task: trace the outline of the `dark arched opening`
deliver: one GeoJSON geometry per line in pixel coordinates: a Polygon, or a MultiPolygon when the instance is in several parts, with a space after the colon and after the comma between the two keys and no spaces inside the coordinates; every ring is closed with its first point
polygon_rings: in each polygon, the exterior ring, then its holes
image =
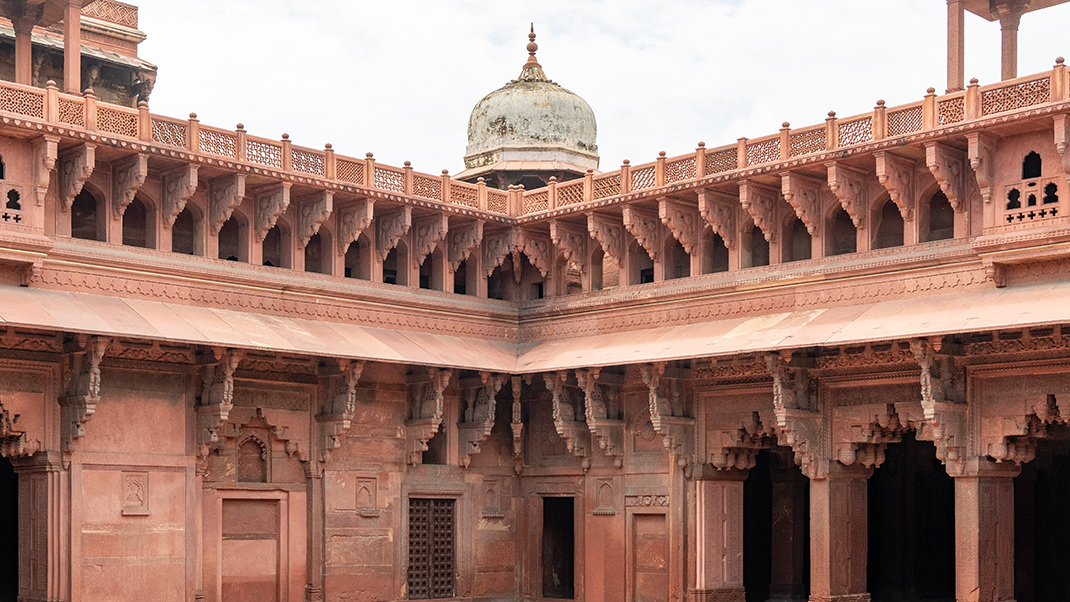
{"type": "Polygon", "coordinates": [[[790,243],[786,250],[787,252],[784,261],[797,261],[810,259],[812,254],[812,237],[802,220],[796,218],[788,231],[790,238],[790,243]]]}
{"type": "Polygon", "coordinates": [[[193,214],[189,208],[185,208],[178,214],[172,227],[172,252],[176,253],[192,255],[196,254],[196,226],[193,214]]]}
{"type": "Polygon", "coordinates": [[[767,600],[805,600],[809,593],[809,482],[794,462],[792,450],[786,448],[777,447],[758,451],[754,468],[749,469],[743,492],[743,580],[747,602],[763,602],[767,600]]]}
{"type": "Polygon", "coordinates": [[[1022,179],[1024,180],[1042,177],[1042,160],[1038,153],[1031,151],[1023,158],[1022,171],[1022,179]]]}
{"type": "Polygon", "coordinates": [[[838,255],[856,252],[857,246],[857,230],[850,216],[845,210],[841,208],[835,213],[830,221],[829,234],[829,242],[828,255],[838,255]]]}
{"type": "Polygon", "coordinates": [[[468,271],[467,259],[460,262],[454,274],[453,292],[456,294],[465,295],[468,289],[467,285],[468,271]]]}
{"type": "Polygon", "coordinates": [[[875,249],[896,247],[904,245],[904,221],[898,208],[893,201],[889,200],[881,207],[876,235],[873,245],[875,249]]]}
{"type": "Polygon", "coordinates": [[[323,242],[319,233],[315,233],[308,241],[304,249],[304,269],[307,272],[320,273],[328,273],[325,267],[323,248],[323,242]]]}
{"type": "Polygon", "coordinates": [[[708,254],[703,263],[706,268],[706,273],[714,273],[728,271],[729,267],[729,252],[722,237],[718,234],[713,234],[712,239],[706,246],[708,254]]]}
{"type": "Polygon", "coordinates": [[[743,267],[756,267],[769,265],[770,261],[770,252],[769,243],[766,239],[761,229],[755,224],[744,237],[743,246],[745,252],[742,261],[743,267]]]}
{"type": "Polygon", "coordinates": [[[277,224],[269,230],[265,236],[262,245],[262,263],[264,266],[283,267],[283,248],[282,233],[277,224]]]}
{"type": "Polygon", "coordinates": [[[88,240],[103,240],[102,234],[99,222],[98,207],[98,200],[88,191],[84,189],[75,197],[71,207],[71,237],[88,240]]]}
{"type": "Polygon", "coordinates": [[[0,602],[14,602],[18,601],[19,577],[19,544],[18,479],[11,462],[8,458],[0,458],[0,602]]]}
{"type": "Polygon", "coordinates": [[[1066,510],[1070,497],[1070,431],[1062,425],[1049,425],[1048,438],[1036,440],[1036,455],[1034,461],[1023,465],[1021,473],[1014,481],[1015,599],[1019,602],[1044,602],[1058,600],[1070,600],[1070,571],[1065,570],[1070,564],[1070,515],[1066,510]]]}
{"type": "Polygon", "coordinates": [[[943,191],[938,191],[929,199],[929,225],[926,241],[932,241],[950,239],[954,237],[954,211],[947,197],[943,191]]]}
{"type": "Polygon", "coordinates": [[[223,223],[218,235],[218,258],[233,261],[241,261],[242,256],[241,249],[241,238],[240,225],[235,217],[232,216],[223,223]]]}
{"type": "Polygon", "coordinates": [[[686,278],[690,276],[690,256],[676,238],[669,236],[664,246],[665,252],[665,261],[666,279],[686,278]]]}
{"type": "Polygon", "coordinates": [[[126,208],[122,218],[122,245],[131,246],[144,248],[148,247],[148,223],[147,225],[148,212],[143,202],[139,198],[134,198],[126,208]]]}

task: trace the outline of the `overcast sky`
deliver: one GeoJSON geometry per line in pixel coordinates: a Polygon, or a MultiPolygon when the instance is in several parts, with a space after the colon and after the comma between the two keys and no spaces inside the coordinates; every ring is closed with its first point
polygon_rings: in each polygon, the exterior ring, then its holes
{"type": "MultiPolygon", "coordinates": [[[[408,159],[419,172],[461,171],[470,111],[483,96],[518,76],[525,59],[529,22],[536,24],[539,60],[549,78],[583,97],[596,112],[601,171],[616,169],[625,157],[636,164],[653,160],[662,149],[671,156],[690,152],[701,139],[710,148],[776,132],[784,120],[796,127],[820,123],[831,109],[842,117],[867,112],[879,98],[892,106],[920,99],[931,85],[941,93],[946,86],[946,4],[944,0],[621,0],[413,0],[400,2],[357,0],[127,0],[139,4],[140,29],[148,35],[139,56],[159,66],[158,80],[149,102],[152,112],[181,118],[195,111],[203,124],[231,129],[240,121],[252,135],[278,139],[286,131],[296,144],[319,149],[329,141],[340,154],[361,157],[371,151],[380,162],[399,166],[408,159]]],[[[1019,75],[1049,70],[1057,56],[1069,54],[1070,3],[1023,16],[1019,40],[1019,75]]],[[[983,85],[999,79],[999,25],[967,13],[966,78],[978,77],[983,85]]]]}

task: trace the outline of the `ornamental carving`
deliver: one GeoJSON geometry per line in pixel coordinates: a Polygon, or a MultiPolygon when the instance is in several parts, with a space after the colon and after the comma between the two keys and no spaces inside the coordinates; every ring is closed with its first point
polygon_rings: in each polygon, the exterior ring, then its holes
{"type": "Polygon", "coordinates": [[[59,198],[63,212],[70,211],[71,207],[76,196],[82,191],[84,184],[92,174],[95,166],[95,144],[84,144],[71,151],[66,152],[59,159],[59,198]]]}
{"type": "Polygon", "coordinates": [[[406,421],[406,447],[408,464],[415,466],[421,463],[423,452],[428,451],[428,443],[438,431],[444,417],[444,392],[452,375],[452,369],[427,367],[427,380],[415,384],[413,389],[414,401],[413,419],[406,421]]]}
{"type": "Polygon", "coordinates": [[[196,191],[198,184],[198,165],[189,164],[163,177],[162,188],[163,193],[162,212],[162,224],[169,229],[174,223],[177,217],[184,209],[188,200],[196,191]]]}
{"type": "Polygon", "coordinates": [[[357,240],[362,232],[371,224],[373,217],[374,200],[366,198],[362,198],[341,208],[338,212],[338,255],[345,255],[351,244],[357,240]]]}
{"type": "Polygon", "coordinates": [[[481,443],[489,437],[494,426],[496,410],[496,396],[508,378],[508,375],[480,372],[481,386],[474,389],[469,389],[464,422],[458,424],[458,438],[460,465],[465,468],[469,467],[472,455],[481,453],[481,443]]]}
{"type": "Polygon", "coordinates": [[[847,212],[856,228],[861,229],[865,227],[865,218],[868,207],[866,200],[866,173],[833,161],[828,166],[828,186],[838,199],[843,209],[847,212]]]}
{"type": "Polygon", "coordinates": [[[940,340],[931,341],[922,339],[910,341],[911,350],[921,369],[920,380],[920,403],[927,428],[919,429],[919,439],[930,440],[935,444],[937,457],[944,463],[948,473],[953,476],[964,474],[967,455],[966,427],[965,378],[956,368],[952,356],[940,353],[940,340]]]}
{"type": "Polygon", "coordinates": [[[139,153],[112,165],[113,180],[113,203],[114,215],[115,219],[121,219],[127,207],[133,200],[136,194],[145,181],[148,171],[148,154],[139,153]]]}
{"type": "Polygon", "coordinates": [[[782,194],[784,198],[793,208],[796,214],[806,227],[808,232],[813,236],[819,232],[822,212],[821,201],[823,184],[820,180],[791,172],[781,173],[782,194]]]}
{"type": "Polygon", "coordinates": [[[776,434],[773,428],[776,419],[765,422],[758,411],[751,412],[718,413],[715,418],[709,414],[706,439],[709,463],[717,470],[746,470],[754,467],[758,451],[775,445],[776,434]]]}
{"type": "Polygon", "coordinates": [[[69,373],[66,393],[60,398],[61,414],[61,435],[65,457],[75,451],[78,442],[85,434],[85,424],[94,413],[100,398],[101,375],[100,364],[110,344],[110,339],[106,337],[81,335],[65,347],[67,351],[69,373]]]}
{"type": "Polygon", "coordinates": [[[644,248],[653,261],[658,261],[660,256],[662,222],[657,215],[634,206],[625,205],[622,209],[623,224],[634,237],[642,248],[644,248]]]}
{"type": "Polygon", "coordinates": [[[692,206],[664,197],[659,200],[658,213],[662,223],[667,227],[689,256],[696,252],[698,243],[704,228],[704,224],[697,212],[692,206]]]}
{"type": "Polygon", "coordinates": [[[375,219],[376,233],[376,248],[381,260],[385,260],[392,249],[394,249],[398,242],[410,229],[412,222],[412,211],[411,206],[406,205],[390,213],[378,215],[375,219]]]}
{"type": "Polygon", "coordinates": [[[483,277],[490,277],[496,268],[501,265],[505,258],[517,251],[518,240],[518,232],[512,228],[506,228],[490,233],[484,233],[482,244],[483,255],[482,260],[483,277]]]}
{"type": "Polygon", "coordinates": [[[678,465],[685,468],[689,467],[695,459],[696,454],[695,441],[695,419],[684,416],[684,405],[680,392],[680,376],[671,377],[666,374],[667,363],[659,362],[652,364],[644,364],[640,366],[641,378],[648,388],[648,403],[651,422],[656,432],[661,435],[664,447],[677,461],[678,465]]]}
{"type": "Polygon", "coordinates": [[[553,245],[559,250],[565,261],[574,264],[581,272],[586,273],[589,267],[590,254],[588,250],[588,244],[590,240],[589,233],[580,225],[554,219],[550,221],[550,235],[553,245]]]}
{"type": "Polygon", "coordinates": [[[456,272],[462,262],[468,259],[472,252],[482,242],[484,221],[477,220],[462,226],[451,228],[447,235],[449,241],[448,250],[448,259],[450,271],[456,272]]]}
{"type": "Polygon", "coordinates": [[[209,208],[211,233],[217,235],[225,222],[231,217],[233,210],[241,204],[245,196],[245,186],[246,176],[242,174],[235,174],[219,178],[211,182],[209,188],[209,208]]]}
{"type": "Polygon", "coordinates": [[[753,220],[755,225],[762,231],[767,242],[776,243],[779,212],[777,206],[780,196],[780,192],[773,188],[764,186],[747,180],[740,180],[739,185],[739,197],[741,206],[746,210],[753,220]]]}
{"type": "Polygon", "coordinates": [[[214,347],[204,367],[202,395],[197,407],[197,435],[198,455],[202,462],[206,459],[212,450],[220,445],[222,429],[226,423],[233,408],[234,388],[233,375],[243,356],[243,352],[239,350],[214,347]]]}
{"type": "Polygon", "coordinates": [[[587,214],[588,222],[588,231],[591,237],[599,243],[604,253],[617,261],[619,267],[624,268],[624,227],[620,220],[591,212],[587,214]]]}
{"type": "Polygon", "coordinates": [[[33,184],[36,194],[36,206],[43,206],[51,181],[51,172],[55,167],[58,157],[58,149],[59,137],[45,135],[34,141],[33,146],[32,166],[33,174],[33,184]]]}
{"type": "Polygon", "coordinates": [[[700,187],[697,191],[699,212],[716,234],[720,235],[727,249],[735,249],[737,237],[737,223],[736,214],[739,201],[737,197],[705,189],[700,187]]]}
{"type": "Polygon", "coordinates": [[[328,376],[328,395],[322,411],[316,418],[320,425],[322,435],[321,452],[321,462],[329,462],[332,450],[337,449],[341,446],[341,437],[349,430],[355,411],[356,387],[365,366],[365,360],[352,360],[338,359],[335,368],[337,372],[328,376]]]}
{"type": "Polygon", "coordinates": [[[511,426],[513,445],[514,472],[519,475],[524,467],[523,450],[523,432],[524,428],[522,418],[521,393],[521,386],[522,378],[519,376],[511,376],[512,410],[511,426]]]}
{"type": "Polygon", "coordinates": [[[544,374],[544,380],[547,390],[552,394],[552,415],[556,432],[566,443],[568,451],[577,457],[581,458],[581,465],[585,472],[590,466],[590,460],[587,456],[587,446],[590,435],[587,425],[580,421],[576,421],[575,406],[571,398],[570,392],[566,386],[567,371],[560,371],[550,374],[544,374]]]}
{"type": "Polygon", "coordinates": [[[24,457],[30,456],[40,449],[42,443],[38,440],[28,440],[25,431],[17,428],[20,416],[16,414],[12,415],[8,409],[4,406],[2,397],[0,400],[0,456],[5,458],[24,457]]]}
{"type": "MultiPolygon", "coordinates": [[[[529,260],[532,265],[538,269],[543,278],[548,277],[553,266],[552,245],[549,235],[530,230],[519,230],[516,251],[522,252],[529,260]]],[[[519,284],[520,272],[519,267],[520,263],[518,257],[514,257],[514,273],[519,284]]]]}
{"type": "Polygon", "coordinates": [[[625,421],[617,418],[615,408],[610,407],[604,394],[603,386],[597,382],[600,372],[599,368],[589,368],[575,370],[577,382],[585,397],[585,416],[588,427],[594,439],[602,450],[614,460],[614,465],[619,468],[623,466],[625,421]]]}
{"type": "Polygon", "coordinates": [[[912,220],[916,201],[915,197],[916,163],[910,159],[885,151],[875,152],[876,166],[876,174],[879,182],[889,193],[891,199],[896,205],[904,220],[912,220]]]}
{"type": "Polygon", "coordinates": [[[282,216],[290,204],[290,192],[291,184],[287,182],[255,193],[256,204],[256,211],[254,227],[254,235],[256,242],[262,243],[270,230],[276,225],[278,218],[282,216]]]}
{"type": "Polygon", "coordinates": [[[809,478],[824,478],[828,471],[828,462],[823,453],[821,433],[822,419],[821,412],[809,410],[808,378],[806,369],[790,366],[791,356],[790,351],[779,354],[769,354],[765,356],[767,369],[773,378],[773,401],[779,444],[792,447],[795,462],[809,478]]]}
{"type": "Polygon", "coordinates": [[[983,199],[986,204],[990,202],[994,180],[994,161],[995,140],[990,136],[978,132],[966,133],[968,145],[968,158],[980,190],[983,199]]]}
{"type": "Polygon", "coordinates": [[[321,191],[313,195],[300,200],[298,205],[296,239],[298,248],[305,248],[312,237],[318,233],[321,225],[331,214],[333,210],[333,193],[329,191],[321,191]]]}
{"type": "Polygon", "coordinates": [[[410,255],[412,265],[414,269],[418,269],[425,257],[433,251],[440,241],[444,239],[449,229],[448,215],[444,213],[440,215],[434,215],[414,220],[412,226],[412,251],[410,255]]]}
{"type": "Polygon", "coordinates": [[[957,212],[966,210],[965,184],[966,153],[959,149],[939,142],[929,142],[925,144],[926,156],[926,165],[947,197],[950,204],[957,212]]]}

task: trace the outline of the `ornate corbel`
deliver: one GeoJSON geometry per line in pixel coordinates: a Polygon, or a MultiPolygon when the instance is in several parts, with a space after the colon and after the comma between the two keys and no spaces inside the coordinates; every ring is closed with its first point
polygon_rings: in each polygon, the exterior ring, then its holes
{"type": "Polygon", "coordinates": [[[25,457],[31,456],[40,449],[41,443],[38,439],[28,440],[25,431],[16,428],[20,415],[16,414],[12,415],[6,407],[4,407],[2,398],[0,398],[0,457],[8,458],[25,457]]]}
{"type": "Polygon", "coordinates": [[[290,204],[290,193],[291,185],[288,181],[281,184],[259,191],[255,194],[256,204],[256,211],[254,227],[254,235],[256,242],[262,243],[268,233],[275,225],[279,217],[283,215],[290,204]]]}
{"type": "Polygon", "coordinates": [[[720,235],[727,249],[734,249],[737,239],[736,208],[739,203],[739,199],[733,196],[705,189],[700,187],[697,192],[699,213],[711,227],[716,234],[720,235]]]}
{"type": "Polygon", "coordinates": [[[433,251],[440,241],[444,239],[449,229],[448,215],[444,213],[439,215],[434,215],[414,220],[412,224],[412,249],[410,256],[413,268],[418,269],[426,256],[433,251]]]}
{"type": "Polygon", "coordinates": [[[766,366],[773,379],[773,401],[779,443],[793,448],[795,462],[809,478],[824,478],[828,471],[828,461],[823,452],[821,433],[822,413],[808,409],[808,377],[805,369],[790,367],[791,353],[786,351],[779,354],[769,354],[765,356],[766,366]]]}
{"type": "Polygon", "coordinates": [[[575,408],[566,385],[567,371],[559,371],[552,374],[544,374],[544,381],[547,389],[552,394],[552,415],[556,431],[565,440],[568,451],[577,457],[581,458],[581,465],[585,472],[590,466],[590,459],[586,457],[588,442],[590,435],[587,425],[580,421],[575,421],[575,408]]]}
{"type": "Polygon", "coordinates": [[[965,211],[966,207],[965,172],[967,154],[961,150],[939,142],[926,142],[925,146],[926,154],[926,166],[932,174],[954,210],[959,211],[965,211]]]}
{"type": "Polygon", "coordinates": [[[1070,152],[1066,152],[1070,149],[1070,116],[1063,114],[1053,116],[1054,126],[1054,140],[1057,151],[1061,159],[1061,165],[1068,182],[1070,182],[1070,152]]]}
{"type": "Polygon", "coordinates": [[[198,456],[202,462],[207,458],[212,449],[221,443],[220,434],[229,417],[229,412],[233,409],[234,373],[245,353],[241,350],[214,347],[204,368],[202,396],[197,407],[197,436],[198,456]]]}
{"type": "Polygon", "coordinates": [[[767,242],[776,243],[779,220],[778,216],[777,205],[780,195],[778,190],[746,180],[739,181],[740,203],[763,233],[767,242]]]}
{"type": "Polygon", "coordinates": [[[331,452],[341,446],[341,437],[349,430],[355,411],[356,387],[365,366],[365,360],[354,360],[338,359],[337,364],[337,374],[329,376],[329,382],[334,381],[334,386],[329,389],[329,394],[321,414],[316,417],[321,426],[321,462],[330,462],[331,452]]]}
{"type": "Polygon", "coordinates": [[[64,455],[68,456],[76,449],[78,441],[85,435],[85,423],[95,412],[96,406],[100,399],[101,374],[100,365],[110,343],[108,337],[80,335],[76,340],[65,345],[65,352],[68,357],[69,377],[66,393],[60,398],[61,414],[61,433],[64,455]]]}
{"type": "Polygon", "coordinates": [[[357,241],[361,233],[371,224],[373,218],[374,200],[367,198],[362,198],[351,204],[347,204],[338,211],[338,255],[344,256],[353,242],[357,241]]]}
{"type": "Polygon", "coordinates": [[[523,450],[523,428],[521,398],[521,387],[522,377],[515,375],[511,377],[512,407],[512,411],[511,428],[513,440],[513,449],[514,471],[517,475],[521,473],[524,465],[523,450]]]}
{"type": "Polygon", "coordinates": [[[796,214],[806,227],[808,232],[812,235],[816,235],[820,229],[821,217],[821,206],[822,182],[818,179],[791,172],[785,172],[781,174],[782,194],[785,199],[793,208],[796,214]]]}
{"type": "Polygon", "coordinates": [[[297,220],[296,241],[299,248],[305,248],[312,237],[318,233],[321,225],[331,214],[333,210],[333,192],[324,190],[299,201],[297,220]]]}
{"type": "Polygon", "coordinates": [[[896,204],[903,219],[907,221],[914,219],[916,163],[912,160],[886,151],[879,151],[875,153],[876,167],[876,174],[879,182],[889,193],[891,200],[896,204]]]}
{"type": "Polygon", "coordinates": [[[484,277],[490,277],[496,268],[501,265],[505,258],[518,250],[518,234],[515,228],[506,228],[489,234],[485,233],[482,243],[482,268],[484,277]]]}
{"type": "MultiPolygon", "coordinates": [[[[532,230],[520,229],[518,232],[517,249],[523,253],[534,267],[538,269],[543,278],[548,277],[552,268],[553,260],[551,253],[552,245],[549,235],[532,230]]],[[[514,267],[519,265],[514,259],[514,267]]],[[[518,268],[513,270],[518,274],[518,268]]]]}
{"type": "Polygon", "coordinates": [[[413,419],[406,421],[406,429],[407,443],[406,447],[408,463],[414,466],[420,464],[423,452],[428,451],[428,442],[438,431],[444,417],[444,391],[447,386],[452,375],[452,369],[428,367],[428,380],[415,390],[417,395],[415,400],[416,406],[413,413],[413,419]]]}
{"type": "Polygon", "coordinates": [[[900,442],[902,435],[911,419],[909,415],[901,418],[895,404],[888,404],[876,411],[868,405],[833,408],[833,432],[838,434],[833,444],[835,459],[845,466],[859,465],[869,468],[879,467],[885,461],[885,452],[888,444],[900,442]]]}
{"type": "Polygon", "coordinates": [[[623,467],[625,421],[616,418],[603,395],[603,387],[597,382],[600,372],[599,368],[589,368],[575,370],[577,382],[585,397],[585,416],[588,428],[601,449],[609,456],[614,459],[614,465],[619,468],[623,467]]]}
{"type": "Polygon", "coordinates": [[[480,453],[481,449],[480,445],[490,434],[494,426],[496,410],[496,396],[508,378],[508,375],[480,372],[481,386],[470,391],[470,396],[465,413],[465,422],[458,424],[459,461],[461,466],[465,468],[469,467],[472,455],[480,453]]]}
{"type": "Polygon", "coordinates": [[[968,158],[980,190],[983,199],[986,204],[990,202],[994,183],[994,154],[996,142],[992,136],[978,132],[966,133],[968,145],[968,158]]]}
{"type": "Polygon", "coordinates": [[[695,208],[691,206],[666,197],[659,198],[658,214],[661,221],[669,230],[681,245],[689,256],[697,252],[697,246],[704,227],[695,208]]]}
{"type": "Polygon", "coordinates": [[[953,476],[965,473],[966,449],[966,410],[964,384],[964,378],[955,378],[954,358],[947,354],[940,354],[940,339],[929,340],[919,339],[910,342],[911,350],[920,367],[920,401],[926,428],[919,429],[918,439],[933,441],[936,448],[937,457],[944,463],[948,473],[953,476]]]}
{"type": "Polygon", "coordinates": [[[665,449],[676,458],[678,465],[686,469],[695,459],[696,454],[695,441],[695,419],[684,415],[684,405],[680,394],[678,378],[671,378],[666,376],[667,363],[663,362],[640,365],[640,372],[644,383],[648,388],[648,402],[651,422],[656,432],[661,435],[665,449]]]}
{"type": "Polygon", "coordinates": [[[623,224],[636,239],[640,246],[645,249],[652,260],[656,262],[661,255],[661,235],[662,223],[656,214],[631,205],[623,205],[622,210],[623,224]]]}
{"type": "Polygon", "coordinates": [[[830,162],[827,169],[829,189],[834,193],[843,208],[847,212],[856,228],[861,229],[865,227],[865,219],[868,208],[866,200],[866,173],[837,162],[830,162]]]}
{"type": "Polygon", "coordinates": [[[132,202],[140,188],[144,184],[148,171],[148,154],[138,153],[126,159],[117,162],[112,165],[113,191],[113,207],[115,219],[121,219],[128,205],[132,202]]]}
{"type": "Polygon", "coordinates": [[[376,236],[376,248],[381,260],[385,261],[391,250],[395,248],[398,242],[410,229],[412,222],[412,213],[411,206],[406,205],[393,212],[379,215],[375,218],[376,236]]]}
{"type": "Polygon", "coordinates": [[[588,250],[589,234],[582,226],[559,220],[553,218],[550,222],[550,235],[552,243],[561,253],[566,262],[574,263],[584,274],[589,270],[590,254],[588,250]]]}
{"type": "Polygon", "coordinates": [[[225,222],[231,217],[233,210],[241,204],[245,196],[245,189],[246,175],[238,173],[216,179],[210,183],[209,201],[210,225],[212,234],[218,234],[225,222]]]}
{"type": "Polygon", "coordinates": [[[772,426],[765,426],[758,411],[738,415],[722,416],[710,421],[713,423],[707,427],[707,448],[709,452],[709,462],[716,470],[747,470],[755,466],[759,450],[770,447],[769,440],[775,441],[776,436],[772,426]]]}
{"type": "Polygon", "coordinates": [[[477,220],[463,226],[451,228],[447,235],[449,240],[448,259],[450,270],[454,272],[460,267],[461,262],[466,260],[475,248],[480,245],[483,238],[483,229],[484,221],[477,220]]]}
{"type": "Polygon", "coordinates": [[[198,184],[198,165],[189,164],[171,173],[164,176],[162,184],[163,192],[163,203],[162,220],[164,227],[170,228],[174,223],[177,217],[185,207],[188,200],[196,191],[198,184]]]}
{"type": "Polygon", "coordinates": [[[615,259],[620,267],[624,267],[625,248],[624,239],[624,227],[621,221],[591,212],[587,214],[589,235],[600,244],[604,253],[615,259]]]}
{"type": "Polygon", "coordinates": [[[36,139],[33,143],[33,183],[36,193],[35,198],[37,206],[43,206],[50,184],[52,171],[57,163],[59,137],[47,135],[36,139]]]}
{"type": "Polygon", "coordinates": [[[59,159],[60,168],[59,173],[59,195],[60,205],[63,211],[70,211],[73,201],[82,190],[85,183],[91,175],[95,166],[95,144],[84,144],[63,154],[59,159]]]}

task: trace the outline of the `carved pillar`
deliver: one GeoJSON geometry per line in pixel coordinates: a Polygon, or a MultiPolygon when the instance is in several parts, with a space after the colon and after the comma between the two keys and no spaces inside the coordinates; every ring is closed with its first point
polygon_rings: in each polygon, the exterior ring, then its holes
{"type": "Polygon", "coordinates": [[[956,599],[960,602],[1008,602],[1014,599],[1014,478],[1020,471],[1020,467],[1012,462],[996,464],[981,460],[981,464],[969,468],[964,475],[955,477],[955,525],[956,599]]]}
{"type": "Polygon", "coordinates": [[[39,452],[30,456],[10,457],[18,480],[18,588],[20,600],[69,600],[70,590],[69,569],[70,551],[66,544],[70,538],[67,501],[69,497],[69,471],[63,471],[57,454],[50,452],[39,452]]]}
{"type": "Polygon", "coordinates": [[[964,88],[964,0],[947,0],[948,9],[947,60],[947,92],[957,91],[964,88]]]}
{"type": "Polygon", "coordinates": [[[1001,80],[1013,79],[1017,77],[1017,51],[1018,29],[1021,17],[1021,13],[1004,6],[999,11],[1002,44],[1001,51],[1001,80]]]}
{"type": "Polygon", "coordinates": [[[689,593],[689,602],[743,602],[745,598],[743,583],[743,483],[747,476],[747,470],[710,470],[695,481],[695,531],[697,550],[694,588],[689,593]]]}
{"type": "Polygon", "coordinates": [[[868,508],[867,481],[873,470],[856,464],[847,468],[838,462],[831,462],[826,478],[810,479],[810,498],[811,602],[868,602],[870,597],[866,590],[868,543],[868,508]]]}
{"type": "Polygon", "coordinates": [[[805,519],[809,510],[808,489],[810,484],[795,465],[789,453],[774,451],[770,456],[772,461],[770,473],[772,484],[772,539],[770,601],[779,602],[807,601],[808,591],[806,584],[806,555],[808,523],[805,519]]]}
{"type": "Polygon", "coordinates": [[[67,5],[64,10],[64,90],[69,94],[81,94],[81,52],[80,48],[81,10],[82,1],[78,0],[67,0],[67,5]]]}
{"type": "MultiPolygon", "coordinates": [[[[36,19],[25,15],[20,17],[11,18],[15,35],[15,82],[24,85],[33,85],[32,76],[32,50],[31,35],[36,19]]],[[[23,10],[29,10],[28,3],[23,10]]]]}

